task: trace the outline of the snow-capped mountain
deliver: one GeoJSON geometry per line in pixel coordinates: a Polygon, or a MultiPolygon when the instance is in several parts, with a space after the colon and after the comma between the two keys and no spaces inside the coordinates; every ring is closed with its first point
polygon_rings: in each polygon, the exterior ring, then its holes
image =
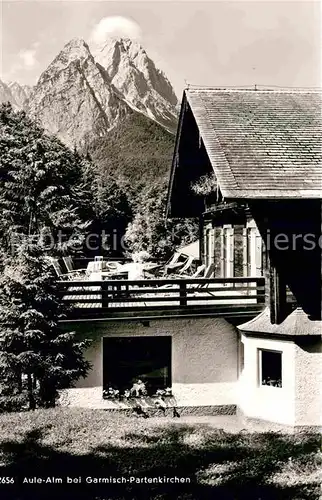
{"type": "Polygon", "coordinates": [[[111,129],[115,128],[124,117],[134,112],[138,112],[153,120],[172,133],[176,129],[177,112],[176,108],[177,100],[171,85],[163,73],[157,69],[142,47],[137,43],[127,39],[111,39],[93,54],[85,41],[81,39],[72,39],[63,49],[41,75],[26,104],[26,112],[40,122],[42,126],[50,132],[56,134],[69,146],[76,146],[90,143],[93,139],[106,135],[111,129]]]}

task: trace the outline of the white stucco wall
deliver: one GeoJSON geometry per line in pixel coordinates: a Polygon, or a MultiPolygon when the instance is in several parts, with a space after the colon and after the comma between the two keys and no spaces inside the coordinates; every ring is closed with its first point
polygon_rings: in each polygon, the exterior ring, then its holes
{"type": "Polygon", "coordinates": [[[237,403],[245,416],[257,419],[262,419],[280,424],[295,425],[295,366],[296,346],[292,341],[276,340],[261,338],[247,337],[242,334],[241,339],[244,344],[244,368],[239,377],[239,382],[238,399],[237,403]],[[282,388],[266,386],[261,386],[259,382],[259,356],[258,349],[265,349],[278,351],[282,352],[282,388]]]}
{"type": "Polygon", "coordinates": [[[304,342],[298,342],[295,349],[295,368],[296,372],[295,379],[296,383],[295,404],[295,425],[300,426],[322,426],[322,341],[318,338],[314,338],[309,341],[304,342]]]}
{"type": "MultiPolygon", "coordinates": [[[[157,336],[168,335],[172,337],[172,389],[179,406],[191,405],[196,406],[228,405],[236,403],[237,363],[237,336],[236,329],[224,319],[206,318],[208,319],[181,319],[150,321],[148,326],[144,326],[138,322],[119,323],[105,323],[96,334],[96,339],[86,353],[86,358],[94,365],[86,379],[79,379],[76,388],[102,388],[102,337],[109,336],[157,336]]],[[[94,389],[93,394],[99,394],[100,390],[94,389]]],[[[86,391],[88,407],[89,391],[86,391]]]]}

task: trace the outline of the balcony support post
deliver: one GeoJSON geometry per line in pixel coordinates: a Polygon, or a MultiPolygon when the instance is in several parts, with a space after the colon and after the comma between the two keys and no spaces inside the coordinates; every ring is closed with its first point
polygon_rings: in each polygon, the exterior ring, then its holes
{"type": "Polygon", "coordinates": [[[186,284],[183,279],[181,284],[180,282],[180,293],[179,291],[180,297],[180,306],[186,306],[187,304],[187,295],[186,284]]]}

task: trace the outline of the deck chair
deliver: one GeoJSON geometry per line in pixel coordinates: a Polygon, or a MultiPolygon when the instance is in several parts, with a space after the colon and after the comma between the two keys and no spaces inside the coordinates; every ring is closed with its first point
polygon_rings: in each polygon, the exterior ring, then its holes
{"type": "MultiPolygon", "coordinates": [[[[184,264],[179,271],[176,276],[179,277],[184,277],[185,273],[190,269],[192,264],[195,259],[193,256],[189,256],[185,262],[184,264]]],[[[170,276],[173,277],[173,275],[170,276]]]]}
{"type": "Polygon", "coordinates": [[[72,258],[69,256],[65,256],[64,258],[63,256],[63,261],[68,273],[75,273],[80,275],[85,274],[87,270],[86,268],[80,269],[75,269],[74,266],[72,258]]]}
{"type": "Polygon", "coordinates": [[[151,279],[159,277],[164,277],[171,273],[168,272],[178,268],[180,268],[185,262],[186,261],[180,262],[179,263],[179,258],[182,257],[180,253],[177,252],[173,254],[173,256],[166,263],[158,264],[157,263],[154,267],[147,270],[143,270],[144,278],[151,279]]]}
{"type": "MultiPolygon", "coordinates": [[[[70,281],[72,286],[68,286],[67,290],[66,288],[66,293],[65,298],[70,297],[72,296],[74,291],[79,290],[83,290],[84,294],[89,292],[88,291],[88,287],[83,287],[79,285],[75,286],[72,285],[73,278],[76,279],[79,277],[80,279],[84,279],[84,276],[77,275],[76,273],[70,273],[64,274],[57,258],[49,257],[48,256],[48,261],[50,262],[54,269],[57,276],[58,280],[66,281],[70,281]]],[[[97,287],[93,287],[93,289],[97,290],[97,287]]],[[[81,296],[80,298],[80,304],[81,302],[81,296]]]]}
{"type": "Polygon", "coordinates": [[[51,265],[52,265],[54,269],[58,279],[65,280],[71,280],[78,277],[83,278],[83,276],[82,276],[76,272],[67,273],[63,273],[62,269],[57,258],[49,257],[49,261],[51,265]]]}
{"type": "Polygon", "coordinates": [[[207,279],[208,278],[212,278],[214,273],[215,268],[215,264],[213,263],[212,262],[205,270],[205,272],[203,278],[207,279]]]}
{"type": "Polygon", "coordinates": [[[205,264],[203,264],[199,266],[198,267],[196,271],[191,277],[192,278],[205,277],[200,275],[205,274],[205,270],[206,268],[205,264]]]}
{"type": "MultiPolygon", "coordinates": [[[[178,274],[172,274],[170,275],[171,279],[176,279],[195,278],[200,277],[200,272],[201,274],[205,267],[205,265],[202,265],[198,267],[196,272],[193,275],[189,276],[188,274],[188,276],[184,274],[191,266],[194,260],[194,257],[190,256],[192,257],[188,257],[188,258],[184,265],[178,274]]],[[[164,288],[164,289],[168,288],[168,289],[173,287],[173,285],[169,284],[165,284],[158,288],[164,288]]]]}
{"type": "MultiPolygon", "coordinates": [[[[198,266],[197,271],[196,269],[195,273],[190,276],[188,276],[189,279],[200,278],[208,278],[212,277],[214,270],[214,264],[209,265],[206,269],[206,264],[201,264],[203,265],[198,266]]],[[[208,284],[200,284],[194,288],[198,288],[206,286],[208,284]]],[[[186,277],[179,273],[176,277],[177,278],[179,277],[183,279],[186,277]]],[[[172,286],[173,285],[165,285],[161,288],[168,288],[172,286]]],[[[193,285],[187,285],[188,287],[191,286],[195,286],[193,285]]]]}
{"type": "Polygon", "coordinates": [[[179,260],[182,255],[180,252],[175,252],[171,258],[164,264],[156,265],[156,267],[148,270],[144,272],[144,277],[149,278],[161,277],[165,277],[170,273],[169,271],[177,270],[186,265],[187,259],[180,261],[179,260]]]}
{"type": "Polygon", "coordinates": [[[62,279],[68,279],[66,274],[64,274],[57,258],[49,257],[48,260],[54,269],[55,272],[57,276],[57,278],[62,279]]]}
{"type": "Polygon", "coordinates": [[[182,262],[178,262],[181,255],[179,252],[175,252],[171,259],[166,263],[164,269],[164,273],[167,274],[169,269],[170,270],[176,269],[182,265],[182,262]]]}
{"type": "MultiPolygon", "coordinates": [[[[213,263],[207,266],[204,266],[204,272],[203,276],[196,276],[194,277],[199,277],[205,279],[209,279],[213,276],[215,268],[215,264],[213,263]]],[[[208,287],[208,283],[201,283],[194,287],[198,289],[201,288],[207,289],[206,288],[208,287]]]]}

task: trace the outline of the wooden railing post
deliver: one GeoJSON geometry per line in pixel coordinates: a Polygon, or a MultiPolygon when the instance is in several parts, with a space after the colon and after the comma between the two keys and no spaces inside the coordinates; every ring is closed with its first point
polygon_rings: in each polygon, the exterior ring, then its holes
{"type": "Polygon", "coordinates": [[[186,284],[183,279],[182,283],[180,283],[180,293],[179,291],[180,297],[180,306],[186,306],[187,304],[187,297],[186,288],[186,284]]]}
{"type": "Polygon", "coordinates": [[[260,288],[262,280],[262,278],[257,278],[256,283],[256,293],[258,297],[257,299],[257,303],[260,304],[265,304],[266,299],[265,296],[265,280],[262,288],[260,288]]]}
{"type": "Polygon", "coordinates": [[[102,281],[101,289],[102,297],[102,308],[107,308],[109,305],[109,297],[108,282],[106,282],[102,281]]]}

